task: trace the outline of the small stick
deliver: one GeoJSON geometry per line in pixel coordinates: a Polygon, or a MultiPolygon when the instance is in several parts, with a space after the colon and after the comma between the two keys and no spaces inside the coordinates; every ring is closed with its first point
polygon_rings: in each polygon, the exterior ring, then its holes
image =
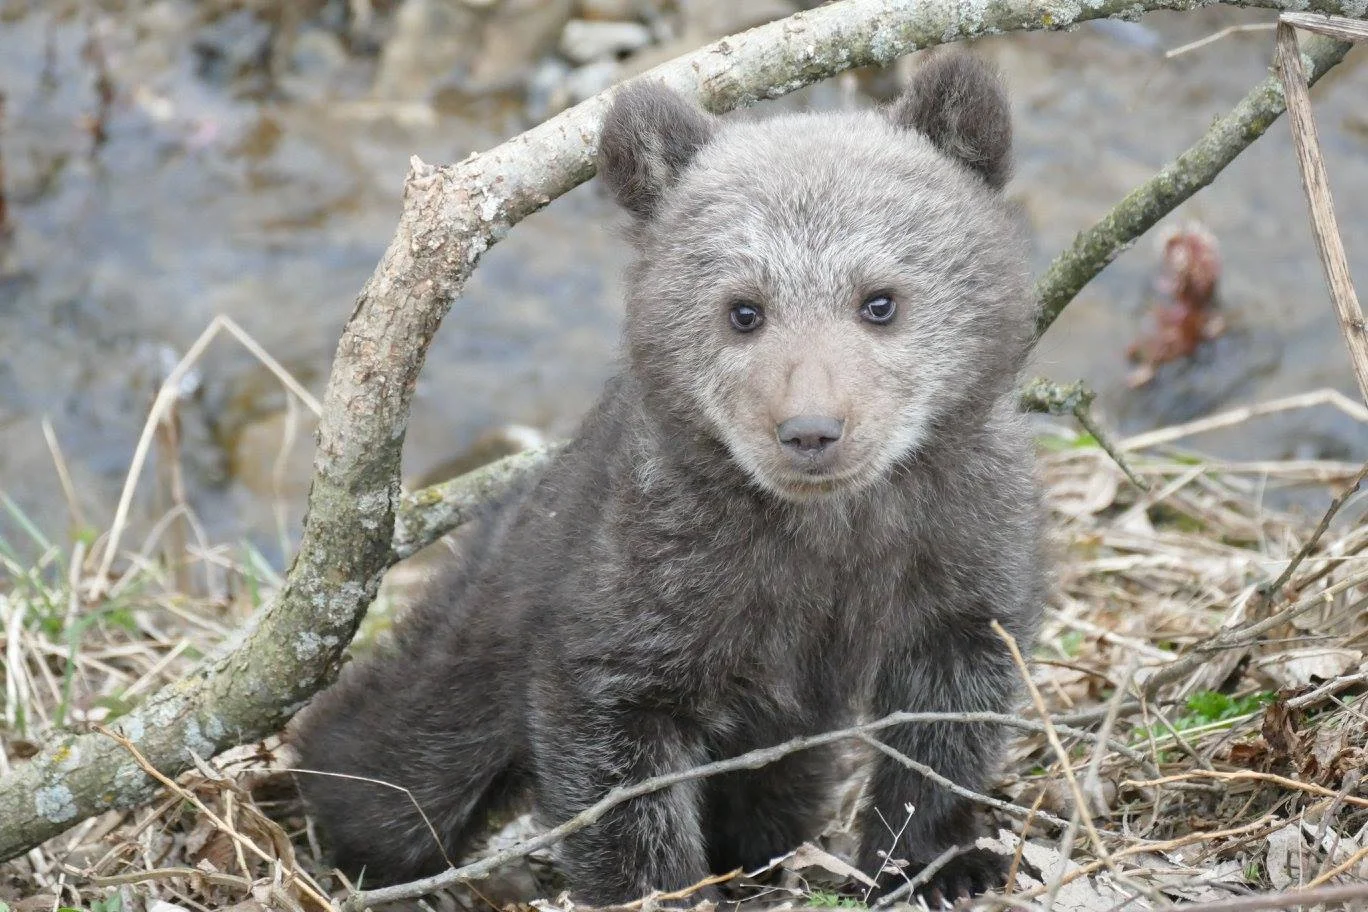
{"type": "Polygon", "coordinates": [[[1301,29],[1341,40],[1354,42],[1368,41],[1368,23],[1358,20],[1345,17],[1293,12],[1285,12],[1280,15],[1279,20],[1301,29]]]}
{"type": "Polygon", "coordinates": [[[1368,408],[1333,389],[1320,389],[1232,409],[1187,422],[1138,434],[1121,441],[1120,448],[1126,451],[1135,451],[1173,442],[1191,436],[1244,423],[1254,418],[1286,411],[1329,405],[1361,423],[1368,423],[1368,408]]]}
{"type": "Polygon", "coordinates": [[[1360,807],[1368,808],[1368,799],[1355,796],[1343,795],[1333,790],[1311,783],[1302,782],[1274,774],[1248,770],[1230,771],[1208,770],[1193,770],[1149,780],[1128,780],[1123,784],[1141,787],[1151,787],[1175,782],[1190,781],[1195,779],[1212,778],[1222,781],[1259,781],[1272,783],[1290,789],[1303,791],[1323,797],[1339,798],[1345,803],[1360,807]]]}
{"type": "Polygon", "coordinates": [[[1297,569],[1314,549],[1327,530],[1331,521],[1352,495],[1358,492],[1363,481],[1368,475],[1368,463],[1364,464],[1348,485],[1337,494],[1321,518],[1315,530],[1276,579],[1266,587],[1260,587],[1259,594],[1266,601],[1270,601],[1277,596],[1297,569]]]}
{"type": "Polygon", "coordinates": [[[1191,672],[1208,660],[1208,654],[1245,646],[1260,635],[1317,607],[1325,605],[1336,596],[1354,587],[1368,583],[1368,572],[1356,574],[1319,592],[1306,596],[1284,609],[1260,621],[1247,623],[1218,633],[1192,650],[1188,655],[1157,672],[1145,681],[1142,691],[1145,698],[1152,698],[1160,688],[1191,672]]]}
{"type": "Polygon", "coordinates": [[[1349,351],[1354,372],[1364,399],[1368,401],[1368,331],[1349,271],[1346,255],[1336,218],[1309,95],[1308,81],[1295,28],[1285,19],[1279,23],[1277,31],[1277,69],[1286,97],[1290,125],[1305,190],[1310,207],[1312,226],[1338,319],[1349,351]]]}
{"type": "Polygon", "coordinates": [[[189,372],[221,330],[228,332],[269,370],[316,415],[321,415],[321,404],[230,317],[221,314],[214,317],[165,378],[158,390],[135,449],[90,593],[92,600],[103,595],[109,583],[109,574],[116,556],[120,539],[127,524],[134,494],[155,433],[179,397],[181,384],[189,372]]]}
{"type": "Polygon", "coordinates": [[[1286,705],[1291,709],[1300,709],[1313,705],[1323,698],[1360,682],[1368,681],[1368,672],[1361,672],[1334,678],[1314,690],[1300,696],[1287,700],[1286,705]]]}
{"type": "MultiPolygon", "coordinates": [[[[1032,810],[1022,806],[1003,801],[961,786],[922,763],[880,740],[868,735],[860,735],[860,740],[904,766],[916,772],[951,792],[976,803],[996,809],[1013,816],[1025,819],[1031,816],[1032,810]]],[[[1060,829],[1065,829],[1070,824],[1063,819],[1044,811],[1037,811],[1035,815],[1060,829]]]]}
{"type": "MultiPolygon", "coordinates": [[[[1112,732],[1127,691],[1139,666],[1140,656],[1134,653],[1127,664],[1108,703],[1106,715],[1099,733],[1101,739],[1109,739],[1112,732]]],[[[1098,813],[1104,813],[1108,810],[1103,804],[1100,782],[1100,771],[1104,752],[1102,748],[1104,741],[1099,741],[1095,747],[1084,777],[1083,792],[1088,798],[1097,802],[1098,813]]]]}
{"type": "Polygon", "coordinates": [[[1150,485],[1134,472],[1116,444],[1092,417],[1091,406],[1096,394],[1079,381],[1066,385],[1052,382],[1042,378],[1035,378],[1024,385],[1020,394],[1020,404],[1025,410],[1056,415],[1069,414],[1090,434],[1136,487],[1147,494],[1150,489],[1150,485]]]}
{"type": "Polygon", "coordinates": [[[190,867],[170,867],[136,871],[114,875],[91,875],[74,868],[69,868],[70,873],[98,887],[103,887],[140,884],[146,882],[182,878],[202,881],[209,884],[250,891],[253,885],[250,879],[220,872],[190,867]]]}
{"type": "Polygon", "coordinates": [[[1368,882],[1350,885],[1309,889],[1243,897],[1208,903],[1199,903],[1173,907],[1177,910],[1189,909],[1204,912],[1256,912],[1260,910],[1282,910],[1316,905],[1350,901],[1368,897],[1368,882]]]}
{"type": "MultiPolygon", "coordinates": [[[[1081,821],[1091,840],[1095,851],[1111,869],[1116,870],[1105,845],[1095,827],[1087,801],[1074,775],[1070,759],[1052,724],[1043,698],[1031,678],[1029,668],[1020,651],[1014,638],[995,618],[991,623],[992,630],[1004,641],[1023,680],[1036,710],[1046,725],[1045,735],[1060,763],[1063,773],[1075,800],[1074,814],[1061,842],[1059,853],[1062,860],[1066,861],[1070,858],[1077,821],[1081,821]]],[[[1047,907],[1052,905],[1061,883],[1056,879],[1050,886],[1046,902],[1047,907]]]]}
{"type": "Polygon", "coordinates": [[[1232,34],[1255,31],[1273,30],[1277,25],[1273,23],[1247,23],[1228,26],[1204,37],[1171,49],[1165,52],[1165,58],[1170,59],[1200,48],[1220,40],[1232,34]]]}
{"type": "Polygon", "coordinates": [[[1317,887],[1333,878],[1349,871],[1368,858],[1368,846],[1364,846],[1354,853],[1342,863],[1324,872],[1311,881],[1307,887],[1317,887]]]}
{"type": "Polygon", "coordinates": [[[294,767],[284,767],[277,771],[282,772],[310,775],[362,782],[396,790],[404,793],[422,819],[438,850],[448,867],[454,867],[454,864],[447,854],[442,841],[436,829],[410,789],[376,778],[294,767]]]}
{"type": "MultiPolygon", "coordinates": [[[[1112,857],[1113,861],[1138,854],[1165,853],[1196,843],[1235,836],[1240,836],[1257,831],[1267,823],[1267,815],[1249,823],[1223,830],[1187,834],[1181,837],[1159,842],[1144,842],[1119,849],[1112,857]]],[[[1063,886],[1096,872],[1107,866],[1103,860],[1096,860],[1080,866],[1064,875],[1058,883],[1063,886]]],[[[1031,899],[1046,892],[1047,887],[1041,886],[1022,894],[1020,899],[1031,899]]]]}
{"type": "Polygon", "coordinates": [[[727,882],[744,873],[742,869],[738,868],[722,874],[711,875],[690,886],[669,892],[657,892],[625,904],[605,907],[598,912],[634,912],[662,901],[671,901],[685,899],[708,887],[727,882]]]}

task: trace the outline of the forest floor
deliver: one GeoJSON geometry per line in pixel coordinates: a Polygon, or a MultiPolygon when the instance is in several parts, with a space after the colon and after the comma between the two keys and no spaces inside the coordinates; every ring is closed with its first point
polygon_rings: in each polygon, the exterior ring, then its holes
{"type": "MultiPolygon", "coordinates": [[[[1320,512],[1360,478],[1358,465],[1323,461],[1217,462],[1183,448],[1204,428],[1258,418],[1248,410],[1118,442],[1144,491],[1091,438],[1054,425],[1041,427],[1040,452],[1056,549],[1055,583],[1020,718],[1037,721],[1048,710],[1049,732],[1020,731],[992,795],[996,847],[1013,857],[1013,907],[1076,910],[1145,909],[1205,901],[1220,909],[1271,908],[1269,894],[1315,890],[1318,896],[1368,883],[1368,756],[1368,534],[1353,496],[1329,523],[1320,512]],[[1294,487],[1317,509],[1281,508],[1294,487]],[[1257,636],[1231,631],[1261,621],[1257,636]]],[[[219,648],[280,583],[279,575],[251,551],[155,536],[133,554],[107,597],[92,605],[81,598],[93,541],[57,544],[30,526],[26,542],[0,542],[0,627],[4,662],[0,772],[21,763],[56,726],[90,727],[112,719],[219,648]],[[36,562],[18,557],[25,549],[43,554],[36,562]]],[[[315,909],[349,888],[327,865],[298,799],[289,748],[275,738],[205,760],[150,806],[95,818],[0,869],[0,909],[176,912],[201,909],[315,909]]],[[[846,878],[839,857],[852,843],[842,815],[816,844],[778,861],[769,877],[737,876],[724,886],[730,895],[798,906],[863,908],[863,886],[846,878]]],[[[428,900],[433,909],[529,907],[566,908],[548,856],[534,855],[467,889],[428,900]]],[[[362,635],[379,636],[405,584],[398,567],[362,635]]],[[[504,848],[531,832],[526,815],[504,826],[491,845],[504,848]]],[[[978,901],[981,908],[1004,908],[1002,896],[978,901]]],[[[655,904],[689,905],[687,897],[655,904]]]]}

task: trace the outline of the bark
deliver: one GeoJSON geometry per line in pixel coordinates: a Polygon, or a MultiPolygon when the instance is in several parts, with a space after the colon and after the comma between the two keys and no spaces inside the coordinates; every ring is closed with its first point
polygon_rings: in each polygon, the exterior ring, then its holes
{"type": "MultiPolygon", "coordinates": [[[[341,338],[326,393],[308,512],[300,547],[281,592],[224,650],[191,676],[163,689],[113,725],[159,770],[174,777],[200,758],[276,731],[316,692],[332,680],[341,657],[386,570],[398,558],[468,514],[474,500],[467,485],[462,506],[437,498],[447,515],[429,523],[422,495],[402,505],[399,482],[400,455],[413,391],[429,342],[483,253],[521,219],[593,175],[599,121],[611,95],[606,92],[495,148],[451,166],[431,167],[415,159],[405,186],[403,213],[391,244],[361,293],[341,338]],[[404,515],[396,543],[396,515],[404,515]]],[[[960,0],[956,4],[902,0],[843,0],[718,42],[647,73],[718,111],[785,93],[855,66],[887,63],[909,51],[976,35],[1028,29],[1061,29],[1085,20],[1199,6],[1192,0],[960,0]]],[[[0,782],[0,860],[9,859],[106,809],[136,806],[151,797],[157,785],[121,746],[99,734],[64,734],[0,782]]],[[[1363,16],[1362,0],[1227,0],[1239,5],[1363,16]]],[[[493,469],[480,482],[486,495],[516,473],[493,469]]]]}

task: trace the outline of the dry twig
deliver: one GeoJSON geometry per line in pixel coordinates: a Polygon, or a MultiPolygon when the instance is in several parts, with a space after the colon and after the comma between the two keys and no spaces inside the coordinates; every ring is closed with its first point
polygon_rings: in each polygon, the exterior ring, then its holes
{"type": "MultiPolygon", "coordinates": [[[[1277,28],[1277,68],[1287,101],[1290,125],[1304,186],[1310,207],[1312,226],[1339,323],[1345,339],[1362,396],[1368,402],[1368,328],[1354,288],[1336,218],[1309,95],[1308,78],[1303,65],[1301,50],[1294,25],[1284,18],[1277,28]]],[[[1345,30],[1341,26],[1337,31],[1343,36],[1345,30]]],[[[1365,36],[1360,34],[1353,37],[1358,41],[1365,36]]]]}

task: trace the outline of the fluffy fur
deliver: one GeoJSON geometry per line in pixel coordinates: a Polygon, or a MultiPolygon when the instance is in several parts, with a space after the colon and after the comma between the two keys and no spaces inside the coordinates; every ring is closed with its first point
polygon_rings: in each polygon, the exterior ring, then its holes
{"type": "MultiPolygon", "coordinates": [[[[993,73],[968,57],[933,58],[892,112],[787,115],[750,123],[716,121],[658,85],[621,89],[602,133],[601,176],[635,218],[636,259],[627,281],[626,369],[611,382],[574,441],[536,481],[498,507],[399,630],[394,647],[356,663],[304,714],[296,736],[306,767],[385,780],[412,790],[443,838],[440,850],[402,792],[353,781],[304,776],[303,791],[341,866],[376,883],[428,874],[462,853],[493,811],[529,789],[548,824],[569,818],[615,786],[897,710],[1006,711],[1014,700],[1016,671],[989,623],[996,618],[1029,649],[1042,601],[1040,530],[1028,435],[1013,408],[1012,385],[1029,346],[1032,308],[1022,246],[998,190],[1008,170],[1007,106],[993,73]],[[837,418],[843,433],[817,457],[781,443],[775,427],[805,414],[837,418]],[[887,326],[860,319],[861,303],[882,294],[898,304],[887,326]],[[738,333],[728,316],[739,300],[763,309],[763,326],[738,333]]],[[[760,770],[680,786],[627,803],[565,841],[561,856],[574,894],[592,904],[612,903],[694,883],[710,872],[758,865],[810,838],[822,824],[835,770],[831,754],[817,749],[760,770]]],[[[916,867],[977,835],[970,804],[881,756],[869,781],[860,866],[877,874],[885,852],[916,867]]],[[[970,788],[986,787],[1004,735],[994,727],[942,724],[890,729],[885,742],[970,788]]],[[[951,897],[999,882],[1001,861],[974,850],[943,868],[929,886],[951,897]]]]}

